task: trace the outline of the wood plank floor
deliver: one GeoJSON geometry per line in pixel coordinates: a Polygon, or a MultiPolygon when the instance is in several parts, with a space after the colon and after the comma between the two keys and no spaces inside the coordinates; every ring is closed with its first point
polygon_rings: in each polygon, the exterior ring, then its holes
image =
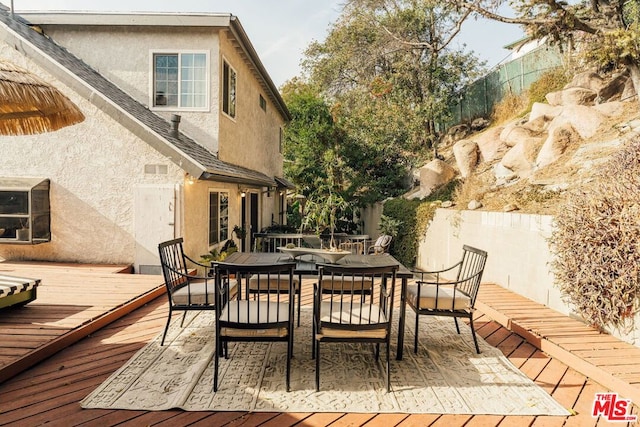
{"type": "Polygon", "coordinates": [[[2,262],[0,266],[0,273],[42,279],[41,285],[37,289],[37,299],[23,307],[6,309],[0,312],[0,382],[5,380],[73,343],[117,318],[124,312],[129,312],[162,294],[164,290],[160,277],[129,274],[131,268],[121,265],[78,265],[74,264],[2,262]]]}
{"type": "Polygon", "coordinates": [[[640,348],[624,342],[612,336],[603,334],[579,321],[525,298],[497,285],[483,284],[478,300],[477,308],[507,328],[517,333],[535,346],[554,358],[559,360],[606,387],[616,391],[640,405],[640,348]]]}
{"type": "MultiPolygon", "coordinates": [[[[598,426],[611,425],[604,420],[592,418],[590,414],[595,393],[609,390],[557,358],[550,356],[535,346],[535,329],[528,332],[532,337],[522,336],[503,326],[502,321],[512,329],[520,323],[506,321],[503,315],[492,316],[495,312],[494,307],[517,297],[488,286],[481,302],[488,313],[479,312],[475,320],[476,330],[485,340],[499,349],[524,373],[546,390],[564,406],[573,409],[578,414],[568,417],[520,417],[423,414],[283,413],[207,412],[161,411],[82,410],[79,405],[80,401],[163,329],[168,310],[164,298],[157,298],[94,332],[89,336],[62,350],[27,370],[0,384],[0,425],[109,426],[119,425],[128,426],[179,426],[183,425],[204,426],[367,426],[373,427],[404,426],[563,426],[598,426]]],[[[609,340],[614,344],[603,350],[614,352],[619,342],[609,340]]],[[[310,303],[310,296],[303,294],[303,303],[310,303]]],[[[521,306],[517,313],[529,313],[525,306],[521,306]]]]}

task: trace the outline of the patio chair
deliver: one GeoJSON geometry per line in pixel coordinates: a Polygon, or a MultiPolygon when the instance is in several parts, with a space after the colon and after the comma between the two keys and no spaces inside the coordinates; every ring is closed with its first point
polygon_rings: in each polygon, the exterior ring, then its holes
{"type": "MultiPolygon", "coordinates": [[[[289,287],[290,285],[288,276],[281,279],[276,277],[269,277],[257,275],[252,275],[249,280],[249,284],[248,293],[281,293],[288,294],[290,291],[289,287]]],[[[294,277],[293,281],[294,293],[290,295],[294,306],[297,298],[297,325],[300,326],[301,300],[301,294],[300,277],[294,277]]]]}
{"type": "Polygon", "coordinates": [[[312,350],[316,363],[316,391],[320,390],[320,344],[326,342],[344,343],[349,342],[375,344],[374,358],[378,360],[380,353],[380,344],[384,344],[386,353],[386,391],[390,392],[390,347],[392,315],[397,266],[365,267],[319,264],[319,282],[314,285],[314,309],[312,350]],[[378,284],[369,303],[363,301],[358,290],[365,281],[378,284]],[[341,292],[324,293],[320,284],[327,281],[335,283],[334,288],[341,288],[341,292]]]}
{"type": "Polygon", "coordinates": [[[374,245],[369,246],[367,250],[367,254],[379,254],[388,252],[392,239],[392,235],[380,235],[373,244],[374,245]]]}
{"type": "Polygon", "coordinates": [[[171,320],[174,311],[183,311],[183,316],[180,324],[182,328],[187,311],[204,310],[215,310],[215,303],[214,282],[213,278],[206,275],[191,274],[195,268],[203,267],[206,274],[212,266],[202,264],[185,255],[183,248],[183,238],[179,238],[163,242],[158,245],[160,260],[169,302],[169,313],[161,342],[163,346],[171,320]],[[192,263],[194,267],[190,268],[187,262],[192,263]]]}
{"type": "Polygon", "coordinates": [[[350,296],[361,295],[361,302],[365,301],[365,295],[372,295],[373,292],[374,282],[373,278],[369,275],[363,275],[356,277],[352,275],[344,277],[328,275],[318,279],[319,286],[322,293],[327,294],[335,293],[340,294],[346,294],[350,296]]]}
{"type": "Polygon", "coordinates": [[[416,312],[414,347],[414,353],[417,353],[418,345],[418,336],[419,316],[424,315],[454,317],[457,333],[461,334],[457,318],[465,318],[469,319],[471,331],[477,353],[481,354],[478,344],[473,324],[474,307],[487,258],[487,252],[464,244],[462,259],[451,267],[436,271],[428,271],[414,270],[414,274],[420,275],[416,283],[407,285],[406,302],[416,312]],[[451,274],[447,280],[447,273],[451,274]]]}
{"type": "Polygon", "coordinates": [[[346,250],[352,252],[350,253],[355,254],[360,255],[364,253],[364,242],[354,242],[346,241],[348,242],[343,242],[339,244],[338,248],[342,250],[346,250]]]}
{"type": "Polygon", "coordinates": [[[294,304],[290,302],[295,295],[294,282],[294,273],[295,263],[261,264],[234,264],[221,262],[214,264],[215,288],[216,303],[218,307],[216,326],[216,352],[214,364],[214,372],[213,389],[215,393],[218,389],[219,375],[219,360],[223,353],[228,359],[228,342],[287,342],[286,373],[286,390],[290,392],[290,370],[293,351],[293,330],[294,304]],[[250,291],[250,282],[254,279],[266,285],[266,292],[256,294],[250,291]],[[280,291],[284,282],[288,283],[288,295],[280,291]],[[237,282],[236,299],[231,297],[237,282]]]}

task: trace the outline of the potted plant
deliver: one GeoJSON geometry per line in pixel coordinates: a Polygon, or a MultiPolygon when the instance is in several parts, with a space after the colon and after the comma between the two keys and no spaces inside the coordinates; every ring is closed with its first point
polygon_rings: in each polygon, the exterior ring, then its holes
{"type": "Polygon", "coordinates": [[[236,243],[232,239],[228,239],[219,251],[215,248],[211,250],[207,254],[201,255],[201,263],[209,263],[213,261],[224,261],[228,255],[238,251],[236,243]]]}
{"type": "Polygon", "coordinates": [[[25,241],[29,240],[29,233],[30,231],[28,226],[30,222],[26,219],[21,218],[20,221],[20,227],[16,229],[16,239],[20,241],[25,241]]]}
{"type": "Polygon", "coordinates": [[[246,236],[246,229],[237,225],[235,225],[233,229],[233,232],[240,241],[244,240],[246,236]]]}
{"type": "Polygon", "coordinates": [[[323,194],[309,199],[306,206],[307,208],[304,220],[304,224],[308,226],[313,226],[316,230],[316,234],[320,235],[327,229],[330,237],[329,242],[329,250],[337,250],[337,248],[334,237],[337,219],[337,213],[342,210],[347,208],[349,205],[340,194],[330,191],[326,194],[323,194]]]}

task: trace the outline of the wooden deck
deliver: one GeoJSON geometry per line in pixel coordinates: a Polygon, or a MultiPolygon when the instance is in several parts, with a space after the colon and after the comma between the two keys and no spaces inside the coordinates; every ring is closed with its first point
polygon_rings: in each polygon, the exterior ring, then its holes
{"type": "MultiPolygon", "coordinates": [[[[96,266],[78,270],[68,265],[49,270],[52,266],[25,264],[0,264],[0,268],[16,268],[14,274],[39,276],[49,291],[40,293],[37,302],[9,313],[0,312],[0,354],[16,353],[18,366],[25,357],[35,351],[33,341],[43,345],[49,340],[55,347],[48,358],[0,383],[0,425],[33,426],[44,424],[58,426],[96,425],[103,426],[177,425],[214,426],[368,426],[372,427],[405,426],[597,426],[612,425],[605,420],[592,418],[590,414],[595,393],[612,390],[639,403],[628,392],[637,393],[636,358],[640,356],[640,350],[605,335],[598,334],[576,321],[556,313],[494,285],[483,284],[480,296],[479,312],[475,321],[478,332],[486,341],[498,348],[520,369],[564,406],[573,409],[578,415],[567,417],[534,417],[415,414],[299,413],[186,412],[180,410],[162,411],[82,410],[79,402],[163,329],[168,310],[165,298],[157,298],[159,277],[120,274],[96,266]],[[89,336],[69,346],[63,338],[79,329],[92,330],[89,336]],[[26,324],[25,319],[31,319],[32,327],[23,329],[20,339],[11,331],[26,324]],[[29,313],[42,312],[42,317],[30,317],[29,313]],[[92,316],[100,326],[90,326],[92,316]],[[125,301],[138,305],[133,311],[125,301]],[[616,356],[619,349],[624,350],[622,359],[616,356]],[[25,347],[28,351],[10,350],[25,347]]],[[[11,370],[10,358],[5,358],[3,371],[11,370]]],[[[303,303],[310,303],[310,295],[303,295],[303,303]]]]}
{"type": "Polygon", "coordinates": [[[125,314],[156,298],[165,291],[159,276],[148,276],[129,274],[131,267],[120,265],[87,265],[40,263],[14,263],[2,262],[0,266],[0,274],[37,278],[43,280],[37,291],[37,300],[23,307],[7,309],[0,312],[0,383],[79,340],[125,314]]]}

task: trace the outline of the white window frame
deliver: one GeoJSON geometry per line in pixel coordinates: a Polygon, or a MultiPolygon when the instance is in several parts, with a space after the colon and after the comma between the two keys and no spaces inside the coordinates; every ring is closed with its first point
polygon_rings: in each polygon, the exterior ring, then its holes
{"type": "Polygon", "coordinates": [[[228,60],[223,57],[220,74],[221,78],[220,103],[221,101],[220,109],[224,115],[234,120],[237,118],[238,96],[238,73],[228,60]],[[225,79],[225,65],[235,76],[235,82],[233,94],[233,99],[232,96],[232,91],[227,89],[228,82],[225,79]],[[233,105],[233,111],[225,111],[225,95],[228,91],[228,97],[227,101],[229,106],[233,105]]]}
{"type": "Polygon", "coordinates": [[[206,50],[197,50],[161,49],[159,50],[151,50],[149,55],[150,67],[150,77],[149,104],[152,110],[188,111],[201,112],[210,112],[210,96],[211,88],[210,77],[211,73],[210,52],[206,50]],[[206,71],[205,91],[205,105],[201,107],[185,107],[181,105],[181,96],[183,92],[182,85],[182,74],[183,70],[182,63],[182,56],[187,54],[196,54],[205,56],[206,71]],[[155,85],[156,81],[155,72],[155,61],[156,55],[178,55],[178,82],[179,87],[178,92],[178,106],[172,106],[156,105],[156,100],[155,85]]]}
{"type": "Polygon", "coordinates": [[[231,232],[229,228],[229,224],[230,194],[230,190],[218,189],[209,189],[207,205],[208,205],[208,221],[207,225],[208,229],[208,242],[209,246],[213,246],[222,243],[231,238],[231,232]],[[217,194],[217,205],[218,209],[217,214],[217,225],[216,236],[212,236],[213,231],[211,226],[213,219],[211,214],[212,212],[211,198],[214,193],[217,194]],[[226,218],[221,209],[221,196],[222,194],[226,195],[227,200],[226,213],[226,218]],[[226,228],[225,225],[225,219],[226,221],[226,228]]]}

